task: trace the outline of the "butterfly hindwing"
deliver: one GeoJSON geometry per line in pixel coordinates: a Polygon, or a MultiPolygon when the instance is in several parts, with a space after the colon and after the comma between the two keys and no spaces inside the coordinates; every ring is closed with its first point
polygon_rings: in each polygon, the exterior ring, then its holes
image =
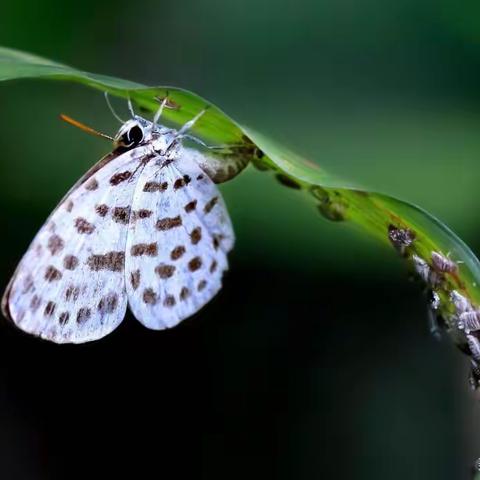
{"type": "Polygon", "coordinates": [[[127,305],[124,270],[125,252],[131,203],[137,179],[141,172],[139,159],[144,153],[140,148],[118,156],[105,164],[100,162],[100,168],[94,168],[69,192],[38,233],[19,265],[6,291],[2,305],[5,314],[22,330],[58,343],[79,343],[101,338],[116,328],[123,319],[127,305]]]}
{"type": "Polygon", "coordinates": [[[126,285],[130,309],[139,321],[149,328],[160,329],[171,327],[193,314],[209,301],[220,290],[223,272],[228,268],[227,253],[233,246],[234,236],[230,220],[218,188],[184,149],[180,149],[175,162],[167,162],[161,157],[152,160],[144,169],[137,185],[132,205],[132,212],[126,251],[126,285]]]}

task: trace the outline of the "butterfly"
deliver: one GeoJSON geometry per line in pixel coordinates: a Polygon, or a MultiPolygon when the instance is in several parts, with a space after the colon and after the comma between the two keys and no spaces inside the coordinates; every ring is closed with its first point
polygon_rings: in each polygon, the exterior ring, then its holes
{"type": "Polygon", "coordinates": [[[57,343],[81,343],[99,339],[110,333],[122,322],[128,307],[136,318],[147,328],[159,330],[172,327],[195,313],[214,297],[221,288],[223,274],[228,268],[227,254],[234,246],[234,232],[225,204],[216,184],[237,173],[245,166],[245,162],[234,156],[210,155],[199,149],[187,146],[183,139],[199,140],[187,133],[206,111],[199,113],[178,130],[158,124],[163,108],[168,105],[165,97],[152,122],[136,115],[131,107],[132,118],[123,123],[113,140],[114,150],[95,165],[78,181],[51,214],[34,239],[17,268],[2,299],[2,313],[23,331],[57,343]]]}

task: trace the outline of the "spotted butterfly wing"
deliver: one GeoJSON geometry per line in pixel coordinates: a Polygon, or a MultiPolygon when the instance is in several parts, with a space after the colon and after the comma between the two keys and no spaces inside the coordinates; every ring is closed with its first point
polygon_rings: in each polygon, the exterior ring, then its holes
{"type": "Polygon", "coordinates": [[[202,112],[178,131],[162,127],[137,116],[123,124],[114,140],[116,150],[93,168],[74,186],[40,230],[19,265],[3,297],[2,308],[4,315],[25,331],[58,343],[81,343],[101,338],[116,328],[123,319],[128,304],[139,321],[149,328],[160,329],[173,326],[198,310],[212,298],[221,287],[222,274],[227,268],[227,253],[233,247],[234,235],[227,211],[215,183],[231,178],[244,168],[248,160],[235,156],[209,156],[181,144],[182,132],[201,116],[202,112]]]}
{"type": "Polygon", "coordinates": [[[174,326],[200,309],[219,291],[223,272],[228,268],[227,254],[233,246],[234,234],[227,211],[217,187],[199,166],[196,160],[198,156],[190,149],[179,147],[173,162],[160,157],[151,161],[144,169],[138,182],[132,202],[132,214],[126,248],[126,275],[129,306],[136,318],[148,328],[161,329],[174,326]]]}
{"type": "Polygon", "coordinates": [[[127,305],[125,286],[124,264],[131,202],[137,180],[141,172],[141,160],[145,155],[144,147],[140,147],[117,156],[113,155],[93,168],[71,191],[58,206],[36,236],[19,265],[7,289],[2,302],[3,314],[24,331],[58,343],[80,343],[101,338],[117,327],[123,319],[127,305]]]}

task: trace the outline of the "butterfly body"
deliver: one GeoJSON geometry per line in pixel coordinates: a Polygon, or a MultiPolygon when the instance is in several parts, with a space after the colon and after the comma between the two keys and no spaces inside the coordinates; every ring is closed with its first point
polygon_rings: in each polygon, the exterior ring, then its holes
{"type": "Polygon", "coordinates": [[[223,272],[228,268],[227,253],[233,248],[234,236],[229,216],[219,191],[213,180],[226,169],[237,172],[244,167],[233,161],[229,164],[221,158],[212,159],[198,150],[184,146],[179,132],[135,116],[123,125],[115,138],[115,150],[85,174],[60,203],[40,230],[21,261],[3,297],[2,308],[3,314],[24,331],[58,343],[81,343],[98,339],[113,331],[122,322],[128,305],[139,321],[149,328],[160,329],[171,327],[193,314],[214,297],[220,289],[223,272]]]}

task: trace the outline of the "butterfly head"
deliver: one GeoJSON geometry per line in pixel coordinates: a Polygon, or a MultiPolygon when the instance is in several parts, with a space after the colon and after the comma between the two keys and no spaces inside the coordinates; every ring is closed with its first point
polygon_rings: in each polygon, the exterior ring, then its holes
{"type": "Polygon", "coordinates": [[[150,130],[146,121],[140,117],[134,117],[134,118],[124,123],[119,130],[114,139],[114,144],[115,148],[119,148],[119,147],[128,149],[133,148],[147,141],[150,134],[150,130]]]}

